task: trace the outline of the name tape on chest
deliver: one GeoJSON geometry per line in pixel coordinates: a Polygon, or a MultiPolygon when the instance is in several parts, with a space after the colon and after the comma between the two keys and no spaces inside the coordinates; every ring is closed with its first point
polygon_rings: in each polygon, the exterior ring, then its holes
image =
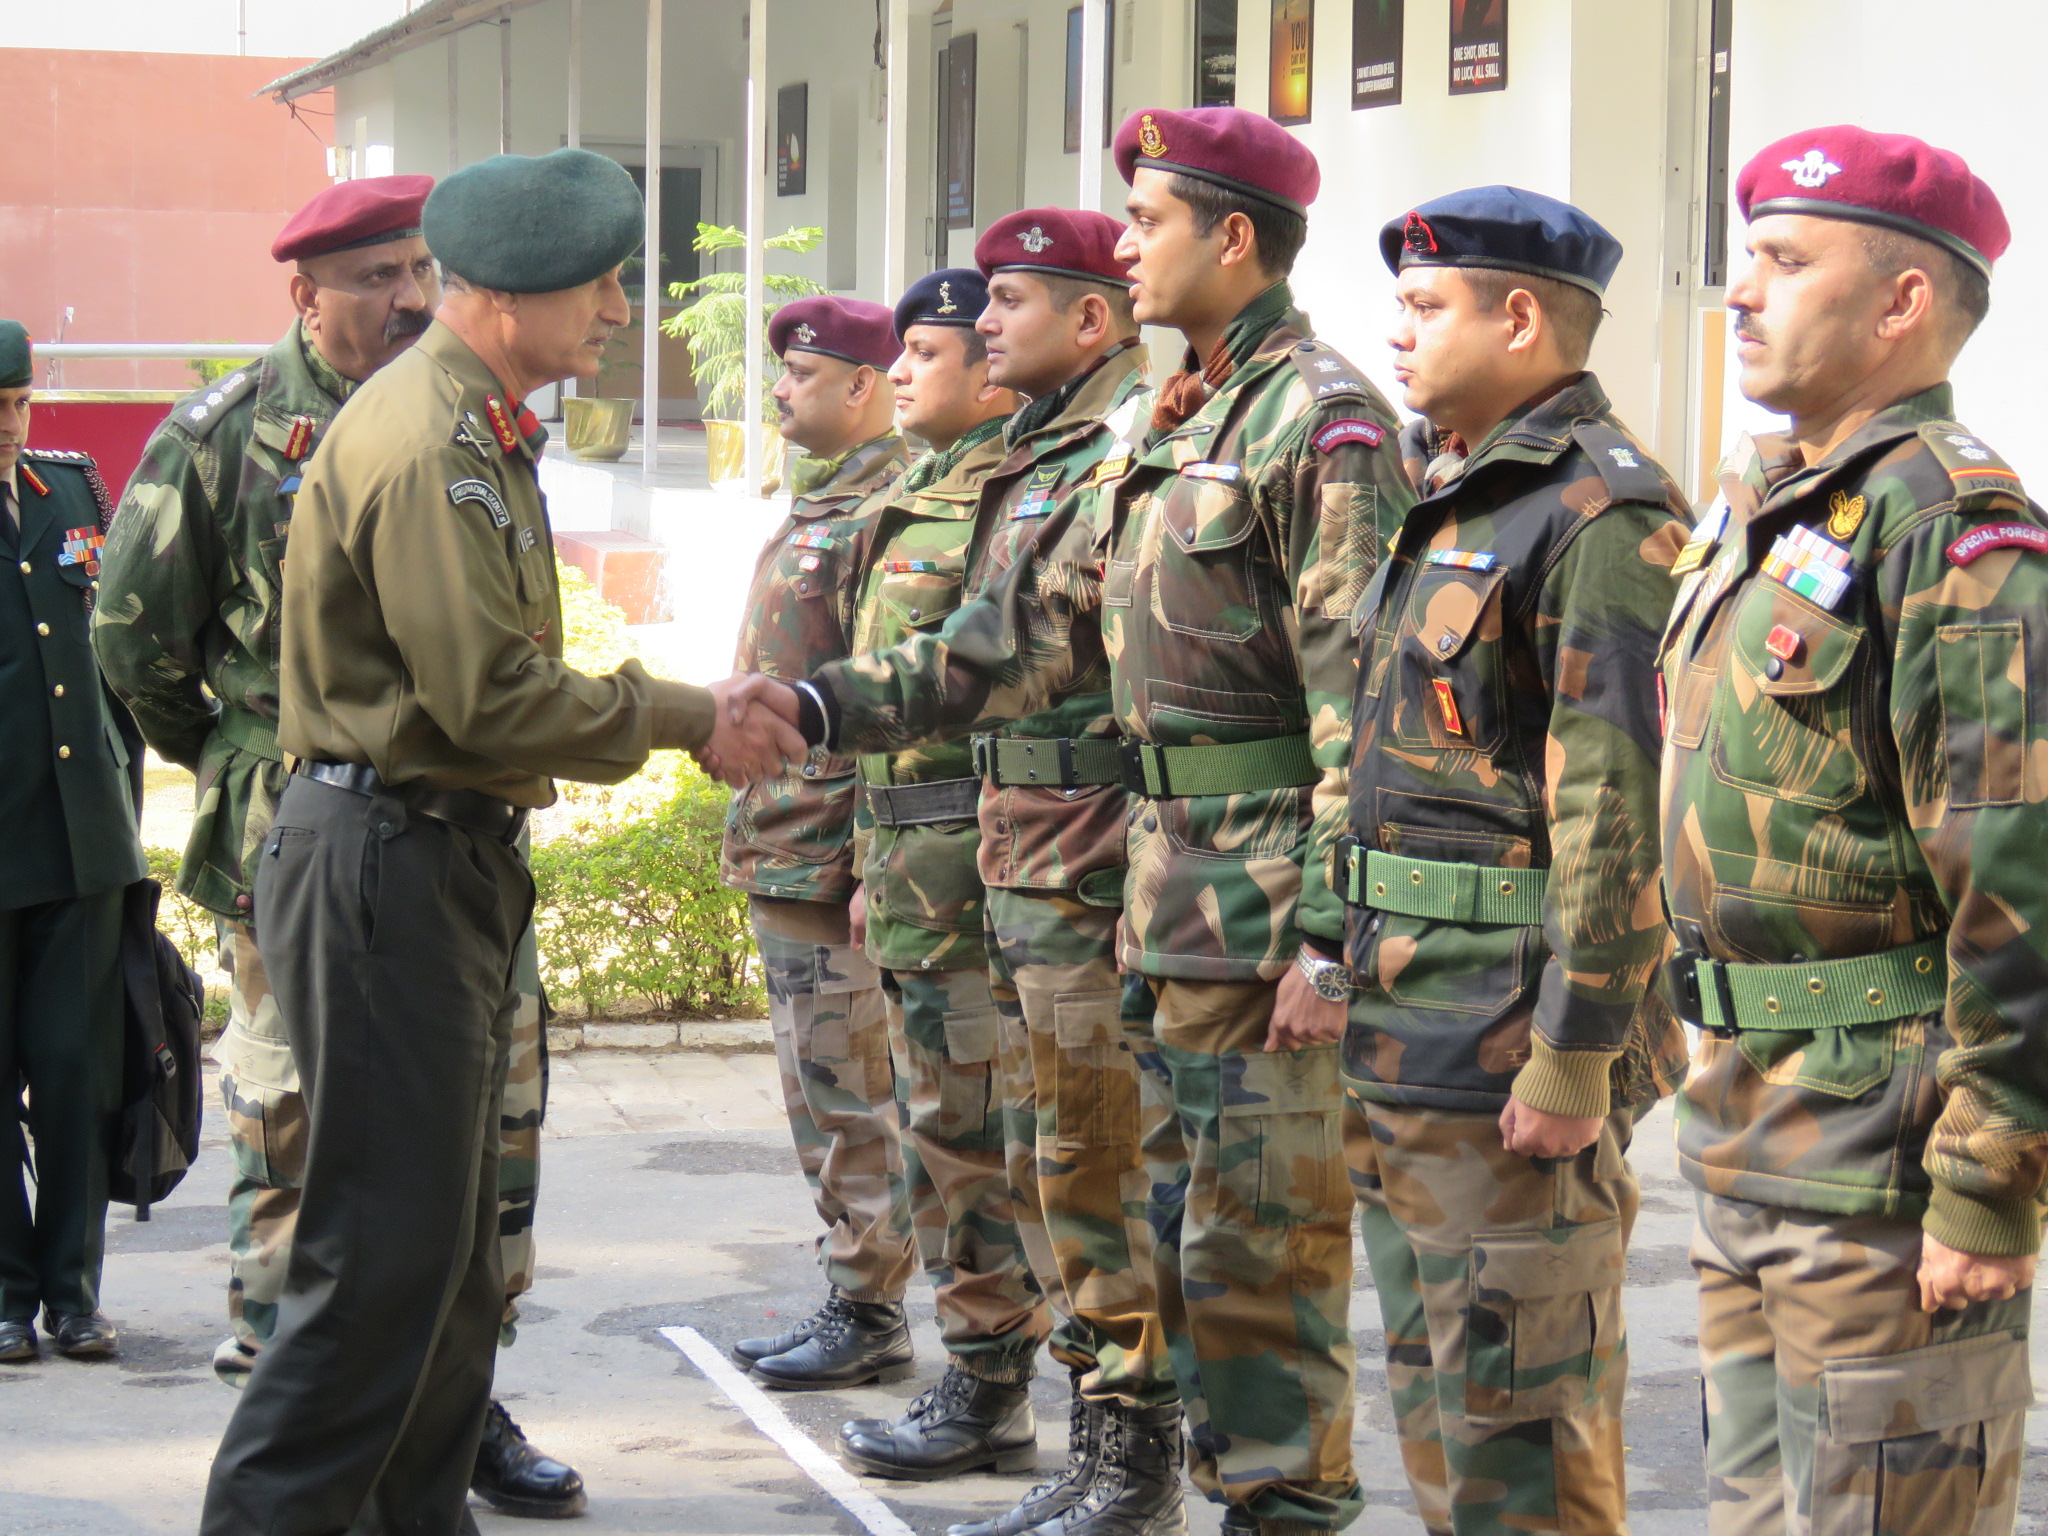
{"type": "Polygon", "coordinates": [[[1312,446],[1320,452],[1329,453],[1342,446],[1355,443],[1371,448],[1379,447],[1387,435],[1385,429],[1375,423],[1363,419],[1347,418],[1333,422],[1316,432],[1311,439],[1312,446]]]}
{"type": "Polygon", "coordinates": [[[1946,550],[1946,557],[1952,565],[1967,566],[1986,553],[2003,548],[2016,548],[2048,553],[2048,530],[2034,524],[1996,523],[1974,528],[1951,543],[1946,550]]]}
{"type": "Polygon", "coordinates": [[[495,487],[480,479],[464,479],[448,486],[448,494],[452,502],[458,505],[473,502],[484,506],[496,528],[502,529],[510,525],[511,518],[501,496],[495,487]]]}
{"type": "Polygon", "coordinates": [[[1491,571],[1497,562],[1493,552],[1446,549],[1429,551],[1426,556],[1426,564],[1485,572],[1491,571]]]}
{"type": "Polygon", "coordinates": [[[1181,466],[1179,473],[1182,478],[1213,481],[1227,484],[1240,481],[1244,469],[1240,464],[1197,461],[1181,466]]]}
{"type": "Polygon", "coordinates": [[[1812,529],[1801,526],[1777,537],[1762,564],[1762,573],[1824,609],[1832,611],[1850,587],[1850,553],[1812,529]]]}

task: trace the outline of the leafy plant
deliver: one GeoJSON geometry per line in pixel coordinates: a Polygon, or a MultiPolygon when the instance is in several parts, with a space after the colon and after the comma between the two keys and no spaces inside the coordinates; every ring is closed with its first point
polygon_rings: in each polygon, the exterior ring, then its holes
{"type": "Polygon", "coordinates": [[[188,359],[186,366],[200,385],[211,384],[256,361],[253,357],[244,359],[222,358],[200,358],[188,359]]]}
{"type": "Polygon", "coordinates": [[[163,888],[158,911],[158,929],[170,939],[188,965],[207,979],[203,1032],[210,1037],[226,1024],[228,1013],[227,986],[213,982],[220,969],[220,940],[216,915],[174,889],[181,856],[177,850],[149,845],[145,849],[149,874],[163,888]]]}
{"type": "MultiPolygon", "coordinates": [[[[746,355],[744,273],[715,271],[692,281],[670,284],[669,297],[694,302],[660,323],[664,334],[688,341],[694,377],[702,391],[706,417],[737,420],[745,392],[746,355]]],[[[771,394],[777,364],[765,341],[766,322],[775,310],[794,299],[826,293],[822,285],[789,274],[764,274],[762,397],[758,405],[764,425],[777,420],[771,394]]],[[[747,238],[741,229],[700,222],[694,250],[706,254],[745,248],[747,238]]],[[[814,249],[824,237],[822,226],[792,227],[763,241],[763,249],[804,253],[814,249]]]]}

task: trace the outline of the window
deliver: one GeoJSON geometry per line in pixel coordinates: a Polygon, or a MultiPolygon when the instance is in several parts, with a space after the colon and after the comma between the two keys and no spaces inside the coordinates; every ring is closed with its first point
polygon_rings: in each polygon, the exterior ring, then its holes
{"type": "Polygon", "coordinates": [[[1193,104],[1198,107],[1235,105],[1238,43],[1237,0],[1196,0],[1193,104]]]}

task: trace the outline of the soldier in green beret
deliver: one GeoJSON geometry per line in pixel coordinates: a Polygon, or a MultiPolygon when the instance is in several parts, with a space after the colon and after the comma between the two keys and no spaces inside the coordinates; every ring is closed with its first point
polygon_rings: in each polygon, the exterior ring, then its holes
{"type": "Polygon", "coordinates": [[[110,498],[89,456],[28,448],[33,362],[28,332],[15,321],[0,321],[0,740],[7,742],[0,784],[0,995],[0,1338],[0,1363],[34,1360],[37,1310],[58,1351],[78,1358],[113,1354],[117,1331],[98,1310],[110,1137],[121,1088],[122,999],[118,955],[123,890],[146,872],[137,836],[127,716],[105,692],[90,649],[89,625],[110,498]],[[25,1185],[24,1121],[36,1147],[34,1203],[25,1185]],[[25,1114],[18,1099],[22,1082],[29,1088],[25,1114]]]}
{"type": "MultiPolygon", "coordinates": [[[[305,465],[355,387],[411,345],[430,323],[441,289],[420,225],[431,176],[357,178],[322,190],[290,219],[270,248],[274,260],[291,263],[290,296],[297,314],[287,334],[258,360],[180,400],[154,434],[124,492],[105,553],[92,636],[102,670],[156,752],[196,774],[197,811],[177,877],[178,890],[218,916],[230,966],[229,1022],[215,1050],[235,1169],[229,1192],[229,1336],[214,1352],[215,1371],[239,1387],[272,1331],[289,1261],[307,1142],[307,1105],[252,923],[254,861],[288,776],[276,739],[282,556],[305,465]]],[[[506,1342],[533,1274],[532,1231],[543,1098],[543,1002],[532,929],[521,939],[521,982],[500,1133],[500,1240],[506,1283],[506,1342]]],[[[586,1499],[576,1471],[532,1447],[503,1408],[493,1407],[476,1471],[475,1491],[514,1513],[576,1514],[586,1499]]]]}
{"type": "Polygon", "coordinates": [[[641,239],[640,195],[618,164],[580,150],[539,158],[500,156],[454,173],[426,202],[422,232],[444,266],[446,292],[435,322],[414,346],[363,384],[330,429],[297,497],[285,589],[278,743],[297,762],[256,860],[254,910],[276,1000],[304,1083],[312,1127],[292,1259],[273,1337],[257,1362],[213,1465],[201,1526],[206,1536],[384,1530],[442,1534],[460,1529],[487,1411],[504,1288],[498,1240],[498,1121],[517,988],[515,950],[532,908],[533,884],[517,847],[529,810],[552,803],[555,777],[616,783],[663,747],[713,754],[734,779],[777,773],[804,743],[739,689],[706,690],[652,678],[633,661],[602,677],[565,667],[552,540],[536,462],[547,440],[522,398],[553,380],[593,376],[606,341],[631,315],[617,273],[641,239]],[[547,231],[529,234],[534,208],[547,209],[547,231]]]}

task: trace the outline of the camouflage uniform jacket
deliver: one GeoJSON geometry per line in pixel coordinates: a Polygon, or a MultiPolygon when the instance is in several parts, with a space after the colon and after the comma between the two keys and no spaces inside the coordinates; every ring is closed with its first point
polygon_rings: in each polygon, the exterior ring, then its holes
{"type": "MultiPolygon", "coordinates": [[[[891,431],[823,464],[799,459],[797,470],[809,483],[793,497],[790,514],[764,548],[757,563],[735,659],[735,670],[795,679],[850,652],[858,582],[879,512],[909,458],[902,438],[891,431]]],[[[799,770],[751,785],[733,795],[722,847],[721,878],[734,888],[778,899],[846,902],[856,885],[850,841],[857,798],[853,761],[816,748],[799,770]]]]}
{"type": "Polygon", "coordinates": [[[245,863],[267,831],[286,775],[276,740],[283,551],[300,472],[353,385],[321,358],[297,324],[257,362],[178,403],[152,437],[124,492],[106,551],[93,641],[102,669],[157,753],[197,775],[197,812],[177,878],[178,889],[214,912],[247,920],[254,870],[245,863]]]}
{"type": "MultiPolygon", "coordinates": [[[[1007,436],[1010,452],[983,483],[983,525],[990,529],[968,578],[967,597],[976,598],[1013,566],[1059,503],[1080,489],[1118,442],[1131,434],[1152,403],[1144,381],[1145,349],[1135,343],[1104,358],[1040,426],[1018,433],[1029,410],[1014,417],[1007,436]]],[[[1122,903],[1127,795],[1117,784],[1064,788],[985,783],[980,804],[980,873],[986,886],[1008,889],[1076,890],[1086,881],[1086,900],[1102,906],[1122,903]]],[[[1097,629],[1090,625],[1076,640],[1089,646],[1089,659],[1058,703],[1026,719],[998,726],[997,736],[1041,739],[1114,737],[1119,733],[1110,700],[1109,672],[1097,629]]]]}
{"type": "Polygon", "coordinates": [[[1106,460],[1101,483],[1064,502],[1011,571],[937,633],[920,634],[894,652],[827,667],[818,680],[834,696],[842,739],[855,746],[911,741],[1028,717],[1058,700],[1087,656],[1086,627],[1099,624],[1111,672],[1111,703],[1126,738],[1164,748],[1258,741],[1309,733],[1320,786],[1136,799],[1128,822],[1123,965],[1154,976],[1203,980],[1276,980],[1293,960],[1303,928],[1337,941],[1344,921],[1329,880],[1317,878],[1303,903],[1303,863],[1328,860],[1344,821],[1343,787],[1356,668],[1351,616],[1376,564],[1382,520],[1397,520],[1412,500],[1388,406],[1340,355],[1314,339],[1284,284],[1275,284],[1233,323],[1235,371],[1185,423],[1149,438],[1127,467],[1106,460]]]}
{"type": "MultiPolygon", "coordinates": [[[[1656,791],[1660,735],[1653,684],[1657,645],[1676,585],[1669,571],[1690,527],[1682,494],[1614,417],[1597,379],[1585,373],[1491,432],[1453,477],[1413,507],[1379,579],[1385,586],[1366,646],[1350,783],[1351,829],[1363,847],[1424,861],[1548,873],[1537,920],[1477,920],[1380,908],[1361,868],[1349,939],[1356,991],[1345,1061],[1355,1089],[1371,1101],[1497,1112],[1509,1096],[1558,1115],[1605,1116],[1612,1105],[1653,1103],[1683,1076],[1686,1040],[1652,978],[1668,944],[1658,897],[1656,791]]],[[[1392,879],[1392,906],[1413,904],[1406,880],[1392,879]]]]}
{"type": "MultiPolygon", "coordinates": [[[[961,605],[965,578],[982,526],[981,480],[1008,455],[999,432],[969,448],[950,472],[917,492],[896,491],[881,509],[871,536],[869,563],[861,579],[853,642],[854,655],[893,646],[909,635],[934,630],[961,605]]],[[[893,970],[959,970],[987,965],[983,931],[985,896],[977,865],[979,831],[973,819],[901,827],[877,825],[862,841],[860,864],[867,905],[867,952],[874,963],[893,970]]],[[[892,752],[870,752],[859,760],[860,778],[867,785],[903,785],[972,778],[971,744],[963,737],[892,752]]]]}
{"type": "Polygon", "coordinates": [[[1888,407],[1810,469],[1787,438],[1744,442],[1721,471],[1727,505],[1704,520],[1693,557],[1718,549],[1681,589],[1661,658],[1668,705],[1662,791],[1666,895],[1682,949],[1730,962],[1809,964],[1932,941],[1931,992],[1946,1004],[1917,1017],[1811,1029],[1712,1031],[1680,1102],[1680,1165],[1691,1183],[1716,1194],[1800,1209],[1918,1218],[1935,1238],[1966,1253],[2019,1254],[2037,1249],[2048,1154],[2048,881],[2042,877],[2042,807],[2048,784],[2048,528],[2008,467],[1955,421],[1946,384],[1888,407]],[[1832,604],[1825,584],[1810,598],[1761,569],[1778,539],[1801,529],[1835,547],[1846,582],[1832,604]]]}

